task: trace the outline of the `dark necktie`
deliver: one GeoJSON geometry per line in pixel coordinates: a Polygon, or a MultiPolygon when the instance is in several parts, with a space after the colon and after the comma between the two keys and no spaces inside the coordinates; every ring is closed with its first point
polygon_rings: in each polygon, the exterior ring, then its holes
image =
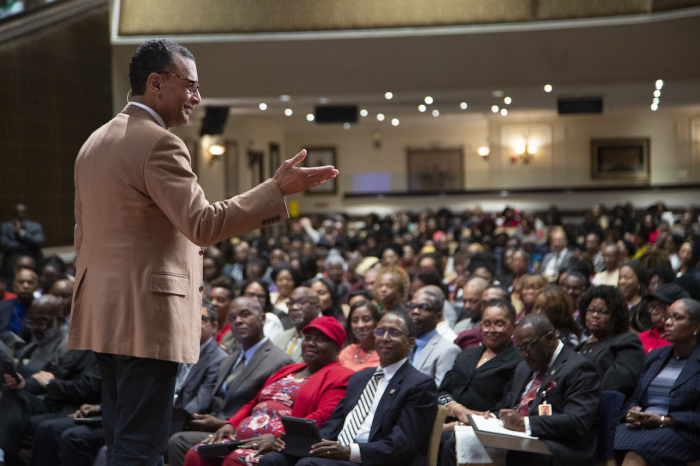
{"type": "Polygon", "coordinates": [[[537,376],[533,379],[532,383],[529,388],[524,394],[520,403],[517,408],[518,413],[524,416],[529,416],[529,404],[536,396],[537,392],[541,386],[544,378],[544,372],[538,372],[537,376]]]}

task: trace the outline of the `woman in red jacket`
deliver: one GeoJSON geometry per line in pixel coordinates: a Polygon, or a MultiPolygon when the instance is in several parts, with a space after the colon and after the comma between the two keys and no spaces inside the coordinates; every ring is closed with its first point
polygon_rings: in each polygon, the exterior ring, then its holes
{"type": "Polygon", "coordinates": [[[199,445],[190,450],[186,457],[185,466],[257,464],[258,457],[280,446],[275,441],[283,431],[280,417],[284,415],[315,420],[319,426],[326,421],[341,398],[345,396],[348,378],[354,373],[337,362],[339,351],[346,339],[346,331],[333,317],[318,317],[303,329],[302,354],[305,363],[292,364],[284,367],[270,377],[258,395],[228,420],[226,424],[202,444],[241,440],[245,441],[239,448],[225,457],[211,458],[201,458],[197,451],[199,445]]]}

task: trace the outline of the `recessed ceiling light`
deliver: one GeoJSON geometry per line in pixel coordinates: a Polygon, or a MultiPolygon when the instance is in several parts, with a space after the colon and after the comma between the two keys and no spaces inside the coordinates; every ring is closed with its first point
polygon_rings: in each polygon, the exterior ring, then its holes
{"type": "Polygon", "coordinates": [[[498,113],[499,111],[499,107],[497,105],[493,105],[491,108],[491,111],[494,113],[498,113]]]}
{"type": "Polygon", "coordinates": [[[544,91],[548,93],[551,92],[552,92],[553,88],[552,85],[548,84],[547,83],[544,87],[544,91]]]}
{"type": "Polygon", "coordinates": [[[653,94],[655,98],[656,97],[660,97],[661,96],[661,92],[658,88],[657,90],[655,90],[653,94]]]}
{"type": "Polygon", "coordinates": [[[329,101],[329,99],[325,97],[321,97],[319,100],[320,103],[323,104],[327,104],[329,101]]]}
{"type": "Polygon", "coordinates": [[[500,112],[502,116],[507,116],[508,114],[508,110],[504,108],[503,107],[500,112]]]}
{"type": "Polygon", "coordinates": [[[508,96],[504,98],[504,102],[506,105],[510,105],[512,102],[512,101],[511,97],[508,97],[508,96]]]}
{"type": "Polygon", "coordinates": [[[343,128],[346,130],[349,130],[351,126],[350,123],[346,122],[343,124],[343,128]]]}
{"type": "Polygon", "coordinates": [[[306,116],[307,121],[311,122],[314,121],[315,117],[314,114],[308,113],[306,116]]]}
{"type": "Polygon", "coordinates": [[[390,92],[386,92],[384,96],[385,96],[385,99],[390,100],[393,98],[393,93],[389,91],[390,92]]]}
{"type": "Polygon", "coordinates": [[[289,102],[291,100],[291,96],[289,95],[281,95],[280,97],[280,101],[285,102],[289,102]]]}
{"type": "Polygon", "coordinates": [[[656,96],[653,100],[653,104],[654,103],[658,104],[660,101],[661,100],[657,97],[656,96]]]}
{"type": "Polygon", "coordinates": [[[426,105],[422,104],[421,103],[418,107],[418,110],[421,112],[425,112],[427,109],[426,105]]]}
{"type": "Polygon", "coordinates": [[[659,90],[662,89],[662,88],[664,84],[663,80],[659,79],[655,82],[655,88],[659,90]]]}
{"type": "Polygon", "coordinates": [[[462,102],[460,103],[460,107],[462,110],[466,110],[468,108],[468,104],[466,102],[462,102]]]}
{"type": "Polygon", "coordinates": [[[433,99],[431,96],[426,96],[424,100],[426,104],[430,105],[431,104],[432,104],[434,100],[433,99]]]}
{"type": "Polygon", "coordinates": [[[657,111],[658,109],[658,104],[654,103],[652,103],[651,106],[651,110],[653,111],[657,111]]]}
{"type": "Polygon", "coordinates": [[[436,109],[432,111],[432,115],[435,117],[438,117],[440,114],[439,110],[436,109]]]}
{"type": "Polygon", "coordinates": [[[368,115],[368,111],[365,109],[361,109],[360,114],[362,117],[366,117],[368,115]]]}
{"type": "Polygon", "coordinates": [[[267,104],[263,102],[259,104],[259,109],[264,111],[265,110],[267,109],[267,104]]]}
{"type": "Polygon", "coordinates": [[[398,126],[400,122],[399,123],[399,119],[395,118],[394,117],[391,121],[391,124],[394,126],[398,126]]]}
{"type": "Polygon", "coordinates": [[[293,114],[293,110],[289,108],[288,108],[284,110],[284,114],[287,116],[292,116],[293,114]]]}
{"type": "Polygon", "coordinates": [[[378,114],[377,115],[377,120],[380,121],[384,121],[385,117],[384,114],[380,113],[378,114]]]}

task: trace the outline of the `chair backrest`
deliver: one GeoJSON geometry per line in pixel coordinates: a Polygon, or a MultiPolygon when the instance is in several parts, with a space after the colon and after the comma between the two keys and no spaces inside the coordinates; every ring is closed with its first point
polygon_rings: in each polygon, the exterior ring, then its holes
{"type": "Polygon", "coordinates": [[[614,455],[613,445],[615,430],[620,421],[621,410],[625,401],[625,397],[622,393],[615,391],[602,391],[600,400],[597,425],[598,434],[597,439],[596,460],[603,460],[612,459],[614,455]]]}
{"type": "Polygon", "coordinates": [[[430,437],[427,455],[427,466],[437,466],[438,457],[443,424],[447,416],[447,408],[438,404],[438,409],[431,432],[430,437]]]}

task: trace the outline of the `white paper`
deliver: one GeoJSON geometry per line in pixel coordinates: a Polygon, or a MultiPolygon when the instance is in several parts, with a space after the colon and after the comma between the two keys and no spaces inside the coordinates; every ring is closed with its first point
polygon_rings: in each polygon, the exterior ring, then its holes
{"type": "Polygon", "coordinates": [[[535,437],[531,436],[524,432],[510,430],[504,427],[503,423],[500,419],[493,417],[487,419],[482,416],[471,416],[471,420],[476,423],[477,430],[487,432],[519,437],[530,439],[538,439],[535,437]]]}
{"type": "Polygon", "coordinates": [[[477,437],[471,426],[461,426],[457,425],[455,428],[457,462],[457,464],[474,463],[492,463],[492,459],[477,437]]]}

